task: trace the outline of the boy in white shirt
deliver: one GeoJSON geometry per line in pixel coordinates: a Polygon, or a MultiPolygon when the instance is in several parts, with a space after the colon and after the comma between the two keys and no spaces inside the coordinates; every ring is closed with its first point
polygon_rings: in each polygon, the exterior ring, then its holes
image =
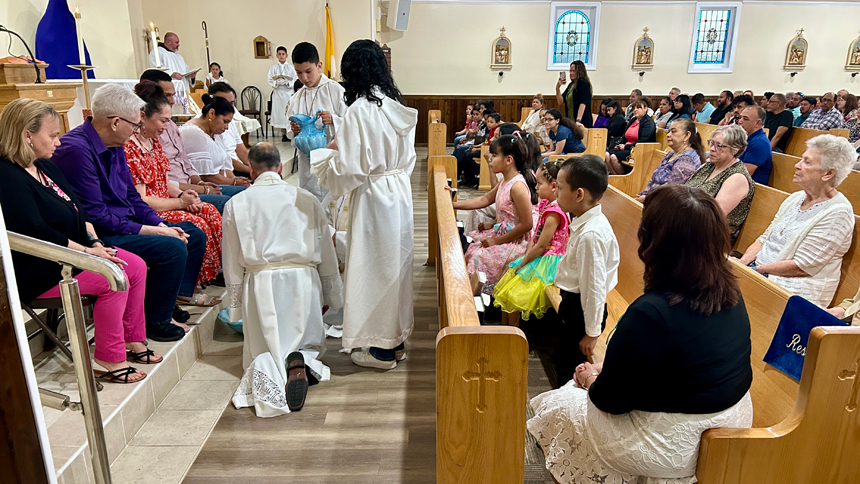
{"type": "Polygon", "coordinates": [[[617,271],[620,260],[619,247],[613,230],[607,218],[602,214],[600,200],[608,187],[609,173],[603,160],[593,154],[570,158],[563,164],[558,177],[557,201],[562,210],[571,213],[570,235],[566,253],[559,262],[554,284],[561,289],[562,301],[558,310],[561,329],[558,335],[554,356],[557,373],[557,383],[560,388],[572,379],[577,365],[593,354],[597,339],[603,331],[607,317],[606,302],[607,294],[617,285],[617,271]]]}

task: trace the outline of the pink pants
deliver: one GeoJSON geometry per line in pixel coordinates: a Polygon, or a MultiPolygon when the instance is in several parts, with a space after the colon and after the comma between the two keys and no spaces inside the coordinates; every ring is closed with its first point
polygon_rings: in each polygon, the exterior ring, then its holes
{"type": "MultiPolygon", "coordinates": [[[[122,292],[112,291],[106,279],[100,275],[87,271],[82,272],[75,277],[79,285],[79,290],[82,295],[91,295],[97,297],[94,307],[95,339],[94,357],[105,362],[121,362],[126,360],[126,350],[125,343],[146,341],[144,305],[147,266],[140,257],[122,249],[117,249],[117,257],[128,263],[124,268],[128,283],[128,291],[122,292]]],[[[53,298],[60,297],[59,285],[42,294],[39,298],[53,298]]]]}

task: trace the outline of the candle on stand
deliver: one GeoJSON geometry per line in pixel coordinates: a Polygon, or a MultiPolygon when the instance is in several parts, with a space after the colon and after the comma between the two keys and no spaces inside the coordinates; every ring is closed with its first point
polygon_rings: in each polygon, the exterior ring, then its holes
{"type": "Polygon", "coordinates": [[[153,47],[155,53],[156,67],[161,69],[160,54],[158,48],[157,37],[155,28],[153,22],[150,22],[150,34],[153,47]]]}
{"type": "Polygon", "coordinates": [[[79,56],[79,65],[86,65],[85,53],[81,29],[80,21],[81,17],[79,7],[75,5],[74,10],[74,14],[78,48],[79,56]]]}

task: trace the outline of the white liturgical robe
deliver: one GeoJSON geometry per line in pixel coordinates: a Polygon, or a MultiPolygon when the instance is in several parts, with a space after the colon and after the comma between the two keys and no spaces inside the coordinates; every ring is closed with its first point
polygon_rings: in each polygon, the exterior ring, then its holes
{"type": "MultiPolygon", "coordinates": [[[[159,45],[158,49],[161,63],[161,67],[166,69],[166,73],[170,75],[177,73],[183,76],[190,71],[190,68],[182,56],[178,53],[172,52],[159,45]]],[[[181,79],[173,79],[173,83],[176,91],[190,91],[189,77],[184,77],[181,79]]],[[[156,63],[155,50],[150,52],[149,63],[151,68],[158,67],[156,63]]]]}
{"type": "MultiPolygon", "coordinates": [[[[323,74],[315,87],[304,86],[298,90],[292,98],[287,113],[288,117],[297,114],[303,114],[313,117],[319,111],[327,111],[331,113],[336,140],[343,118],[347,110],[344,100],[344,88],[338,83],[332,80],[323,74]]],[[[310,161],[303,153],[299,152],[298,172],[299,176],[299,186],[306,189],[315,195],[325,207],[329,204],[328,192],[326,188],[319,186],[317,178],[310,173],[310,161]]],[[[322,121],[317,119],[317,127],[322,128],[322,121]]]]}
{"type": "Polygon", "coordinates": [[[350,193],[346,254],[343,347],[350,348],[373,346],[390,350],[409,338],[413,328],[413,290],[412,271],[414,244],[412,196],[410,178],[416,159],[414,144],[417,111],[379,93],[382,100],[382,107],[364,98],[357,99],[347,110],[337,136],[338,150],[320,149],[311,152],[311,171],[335,198],[350,193]]]}
{"type": "Polygon", "coordinates": [[[289,412],[285,392],[287,377],[285,362],[290,352],[300,351],[311,374],[321,381],[330,380],[330,370],[319,359],[324,348],[325,333],[323,328],[322,307],[341,308],[343,301],[343,292],[330,226],[319,202],[307,191],[288,185],[276,172],[265,172],[258,177],[250,188],[235,196],[226,204],[223,219],[223,271],[228,290],[230,321],[242,320],[244,336],[243,359],[244,373],[232,400],[237,408],[254,406],[257,417],[271,417],[289,412]]]}
{"type": "Polygon", "coordinates": [[[273,88],[271,112],[271,125],[277,128],[289,129],[289,124],[288,117],[286,113],[292,95],[294,91],[294,84],[297,78],[297,74],[291,62],[282,63],[277,62],[269,68],[267,76],[267,82],[273,88]]]}

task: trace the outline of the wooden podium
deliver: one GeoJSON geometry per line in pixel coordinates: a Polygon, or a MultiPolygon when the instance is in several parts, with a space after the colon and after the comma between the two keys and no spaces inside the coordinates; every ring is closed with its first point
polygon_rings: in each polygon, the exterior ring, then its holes
{"type": "MultiPolygon", "coordinates": [[[[43,83],[37,84],[28,79],[21,79],[22,68],[27,68],[32,74],[33,81],[35,78],[35,71],[30,64],[21,65],[17,64],[0,64],[0,80],[4,81],[0,86],[0,113],[13,99],[26,98],[36,99],[51,105],[59,114],[61,118],[61,124],[60,129],[62,134],[69,130],[68,111],[74,104],[77,97],[76,88],[82,86],[82,82],[78,81],[43,83]],[[31,82],[14,82],[29,80],[31,82]]],[[[41,74],[44,80],[44,69],[41,74]]]]}

